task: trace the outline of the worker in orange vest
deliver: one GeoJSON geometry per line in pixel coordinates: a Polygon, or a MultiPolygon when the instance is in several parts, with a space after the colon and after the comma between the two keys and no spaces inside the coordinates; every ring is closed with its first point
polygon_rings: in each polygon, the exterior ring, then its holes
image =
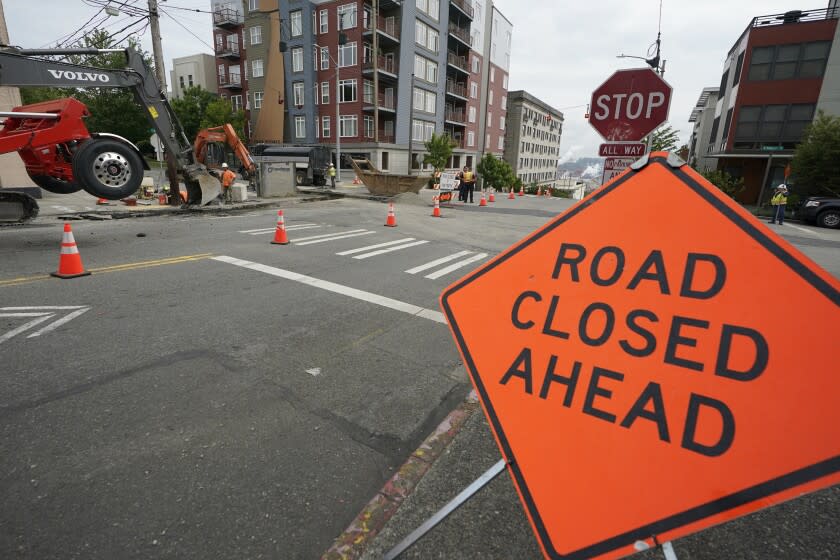
{"type": "Polygon", "coordinates": [[[222,172],[221,176],[223,200],[226,202],[231,202],[231,193],[230,189],[235,179],[235,173],[230,170],[227,163],[222,163],[222,172]]]}

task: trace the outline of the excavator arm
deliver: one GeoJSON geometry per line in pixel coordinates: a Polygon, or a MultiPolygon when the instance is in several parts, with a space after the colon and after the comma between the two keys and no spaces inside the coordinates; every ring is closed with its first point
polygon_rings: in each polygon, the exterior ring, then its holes
{"type": "Polygon", "coordinates": [[[254,176],[256,171],[256,167],[249,151],[237,134],[232,125],[229,123],[221,126],[208,128],[200,130],[196,137],[193,148],[196,158],[200,163],[210,166],[211,164],[209,151],[211,144],[227,144],[241,163],[247,179],[254,176]]]}

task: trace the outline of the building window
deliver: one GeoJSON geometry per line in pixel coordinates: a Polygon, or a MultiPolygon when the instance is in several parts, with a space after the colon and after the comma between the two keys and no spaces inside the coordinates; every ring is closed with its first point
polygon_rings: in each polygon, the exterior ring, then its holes
{"type": "Polygon", "coordinates": [[[300,107],[304,105],[304,82],[293,82],[293,101],[295,106],[300,107]]]}
{"type": "Polygon", "coordinates": [[[737,59],[735,73],[733,77],[733,88],[738,84],[740,80],[740,76],[742,69],[745,52],[741,52],[737,59]]]}
{"type": "Polygon", "coordinates": [[[357,8],[356,4],[348,4],[337,7],[337,14],[339,26],[337,27],[341,30],[355,28],[357,21],[357,8]]]}
{"type": "Polygon", "coordinates": [[[830,41],[821,41],[817,42],[805,43],[802,53],[802,58],[799,70],[799,77],[804,78],[811,78],[822,77],[830,48],[830,41]]]}
{"type": "Polygon", "coordinates": [[[184,78],[183,76],[179,76],[179,81],[180,89],[183,90],[185,89],[185,83],[184,78]]]}
{"type": "Polygon", "coordinates": [[[316,116],[314,119],[314,123],[315,139],[320,138],[320,129],[319,118],[316,116]]]}
{"type": "Polygon", "coordinates": [[[339,89],[339,102],[344,103],[357,101],[357,79],[349,79],[347,80],[340,80],[338,85],[339,89]]]}
{"type": "Polygon", "coordinates": [[[468,110],[468,120],[471,124],[472,123],[476,122],[476,109],[474,106],[470,106],[468,110]]]}
{"type": "Polygon", "coordinates": [[[490,69],[490,82],[493,83],[495,79],[495,69],[496,68],[492,67],[490,69]]]}
{"type": "Polygon", "coordinates": [[[479,59],[473,56],[472,61],[472,74],[473,72],[475,74],[479,72],[479,59]]]}
{"type": "Polygon", "coordinates": [[[416,0],[416,5],[417,9],[424,13],[428,15],[432,18],[437,21],[439,19],[439,15],[440,9],[439,0],[416,0]]]}
{"type": "Polygon", "coordinates": [[[734,139],[740,143],[794,143],[800,140],[805,127],[810,123],[813,117],[814,109],[814,104],[796,104],[788,105],[746,106],[740,108],[734,139]]]}
{"type": "Polygon", "coordinates": [[[436,113],[436,93],[425,90],[424,89],[415,87],[413,91],[413,106],[415,110],[424,111],[430,113],[436,113]]]}
{"type": "Polygon", "coordinates": [[[306,128],[305,116],[299,115],[295,117],[295,138],[306,138],[306,132],[305,128],[306,128]]]}
{"type": "Polygon", "coordinates": [[[374,104],[374,86],[373,82],[369,80],[365,80],[363,84],[363,100],[365,103],[374,104]]]}
{"type": "Polygon", "coordinates": [[[477,83],[471,81],[470,84],[470,97],[475,99],[476,98],[477,98],[478,87],[477,83]]]}
{"type": "Polygon", "coordinates": [[[358,136],[357,122],[358,120],[357,115],[340,115],[340,135],[342,138],[349,137],[354,137],[358,136]]]}
{"type": "Polygon", "coordinates": [[[822,76],[830,47],[829,40],[799,44],[791,44],[753,48],[748,76],[750,80],[769,80],[803,78],[817,78],[822,76]]]}
{"type": "Polygon", "coordinates": [[[243,105],[242,104],[242,95],[232,95],[230,99],[231,99],[231,103],[233,111],[236,112],[242,110],[243,105]]]}
{"type": "Polygon", "coordinates": [[[726,118],[724,124],[722,138],[727,138],[729,131],[733,112],[733,108],[730,108],[727,112],[726,118]]]}
{"type": "Polygon", "coordinates": [[[248,0],[248,11],[251,12],[257,11],[258,9],[259,0],[248,0]]]}
{"type": "Polygon", "coordinates": [[[322,116],[322,137],[326,138],[331,135],[330,122],[330,116],[322,116]]]}
{"type": "Polygon", "coordinates": [[[219,82],[220,84],[224,84],[225,83],[224,79],[226,75],[226,68],[224,64],[219,64],[217,69],[219,78],[219,82]]]}
{"type": "Polygon", "coordinates": [[[329,86],[329,82],[321,82],[321,104],[329,104],[330,90],[329,86]]]}
{"type": "Polygon", "coordinates": [[[437,83],[437,78],[438,66],[437,62],[430,60],[418,55],[415,55],[415,72],[414,70],[415,77],[419,78],[431,83],[437,83]]]}
{"type": "Polygon", "coordinates": [[[320,52],[321,70],[327,70],[329,67],[329,52],[328,47],[321,47],[320,52]]]}
{"type": "Polygon", "coordinates": [[[303,72],[303,48],[301,47],[291,49],[292,67],[292,72],[303,72]]]}
{"type": "Polygon", "coordinates": [[[258,45],[262,43],[262,26],[254,26],[249,29],[249,45],[258,45]]]}
{"type": "Polygon", "coordinates": [[[498,140],[498,148],[499,150],[503,150],[504,144],[504,137],[502,136],[500,136],[498,140]]]}
{"type": "Polygon", "coordinates": [[[322,34],[328,33],[329,28],[328,23],[328,10],[320,10],[319,15],[319,33],[322,34]]]}
{"type": "Polygon", "coordinates": [[[499,124],[501,130],[505,130],[505,116],[500,116],[499,118],[500,124],[500,126],[499,124]]]}
{"type": "Polygon", "coordinates": [[[194,85],[193,77],[192,75],[188,75],[188,81],[187,79],[188,87],[193,87],[194,85]]]}
{"type": "Polygon", "coordinates": [[[374,118],[368,115],[364,115],[364,136],[367,138],[374,138],[374,118]]]}
{"type": "Polygon", "coordinates": [[[254,92],[254,109],[261,109],[262,102],[263,98],[263,92],[261,91],[257,91],[259,92],[254,92]]]}
{"type": "Polygon", "coordinates": [[[437,31],[419,20],[416,20],[415,25],[415,43],[424,47],[433,52],[438,52],[439,35],[437,31]]]}
{"type": "Polygon", "coordinates": [[[488,128],[492,127],[492,112],[488,112],[487,117],[487,126],[488,128]]]}
{"type": "Polygon", "coordinates": [[[256,59],[252,60],[251,71],[252,71],[251,76],[255,78],[262,77],[263,75],[263,59],[256,59]]]}
{"type": "Polygon", "coordinates": [[[430,139],[435,130],[435,123],[421,120],[414,120],[412,123],[412,141],[425,141],[430,139]]]}
{"type": "Polygon", "coordinates": [[[506,91],[508,88],[508,76],[506,73],[503,77],[503,87],[506,91]]]}
{"type": "Polygon", "coordinates": [[[318,89],[318,85],[316,82],[313,88],[314,92],[314,101],[315,105],[319,105],[319,98],[320,100],[318,89]]]}
{"type": "Polygon", "coordinates": [[[339,67],[357,66],[357,42],[351,42],[338,47],[338,63],[339,67]]]}
{"type": "Polygon", "coordinates": [[[467,136],[467,146],[470,147],[474,147],[475,145],[475,135],[474,131],[468,131],[467,136]]]}
{"type": "Polygon", "coordinates": [[[490,90],[489,93],[489,97],[488,101],[489,105],[492,105],[494,100],[494,94],[492,90],[490,90]]]}
{"type": "Polygon", "coordinates": [[[302,10],[297,10],[290,12],[290,17],[291,37],[299,37],[303,35],[302,10]]]}

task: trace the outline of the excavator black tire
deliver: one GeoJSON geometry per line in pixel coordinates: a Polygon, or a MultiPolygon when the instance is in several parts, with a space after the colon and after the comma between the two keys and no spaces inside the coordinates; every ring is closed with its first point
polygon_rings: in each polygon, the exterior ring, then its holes
{"type": "Polygon", "coordinates": [[[29,175],[30,179],[39,187],[50,192],[58,194],[72,194],[82,189],[82,186],[75,181],[71,182],[58,179],[45,175],[29,175]]]}
{"type": "Polygon", "coordinates": [[[77,182],[90,194],[96,197],[111,200],[119,200],[134,194],[140,187],[144,174],[142,159],[131,146],[116,140],[94,138],[83,143],[73,155],[73,172],[77,182]]]}

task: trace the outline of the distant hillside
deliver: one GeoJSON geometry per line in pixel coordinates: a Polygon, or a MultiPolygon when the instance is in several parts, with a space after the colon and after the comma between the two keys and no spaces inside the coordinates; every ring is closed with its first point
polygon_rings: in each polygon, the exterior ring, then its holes
{"type": "Polygon", "coordinates": [[[558,169],[561,176],[567,173],[572,177],[593,176],[600,175],[603,159],[598,157],[584,157],[574,160],[565,162],[558,165],[558,169]]]}

